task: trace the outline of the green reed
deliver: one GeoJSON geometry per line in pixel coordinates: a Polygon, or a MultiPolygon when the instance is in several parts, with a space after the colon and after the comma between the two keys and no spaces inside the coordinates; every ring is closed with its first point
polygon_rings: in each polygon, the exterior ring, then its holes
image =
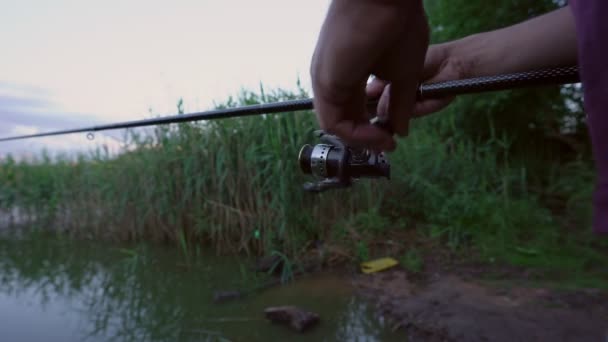
{"type": "MultiPolygon", "coordinates": [[[[5,161],[2,167],[3,188],[2,209],[17,208],[23,211],[22,219],[65,231],[74,237],[165,241],[179,244],[184,251],[190,250],[193,244],[209,246],[219,253],[264,253],[278,248],[292,254],[307,241],[323,235],[340,218],[374,205],[373,197],[376,192],[364,186],[345,192],[315,196],[302,191],[301,184],[307,180],[298,168],[297,155],[302,145],[314,142],[315,117],[309,111],[255,117],[230,119],[201,123],[191,123],[158,127],[149,133],[129,132],[126,151],[116,157],[102,148],[73,160],[66,157],[53,159],[44,156],[36,161],[25,162],[5,161]]],[[[262,97],[252,93],[243,92],[238,100],[229,99],[223,106],[233,106],[300,98],[308,95],[276,91],[262,97]]]]}
{"type": "MultiPolygon", "coordinates": [[[[391,232],[413,229],[425,237],[442,240],[449,249],[474,248],[489,260],[506,259],[519,263],[551,266],[557,257],[573,269],[600,257],[590,246],[595,243],[589,231],[590,203],[593,180],[592,163],[588,160],[542,162],[543,169],[533,171],[517,160],[527,159],[510,155],[510,139],[498,135],[479,142],[456,133],[449,123],[457,114],[448,112],[441,117],[422,118],[413,123],[409,137],[401,138],[398,150],[391,154],[392,176],[390,181],[362,181],[353,188],[315,195],[303,191],[301,185],[309,179],[298,169],[297,156],[302,145],[316,142],[312,133],[317,127],[313,112],[301,112],[162,126],[150,130],[127,132],[125,151],[115,156],[102,147],[89,154],[80,154],[77,158],[41,156],[34,161],[18,162],[8,157],[0,166],[0,209],[6,214],[18,207],[21,224],[52,227],[74,237],[130,241],[152,240],[177,245],[187,255],[208,248],[220,254],[243,253],[253,255],[280,253],[291,256],[299,255],[315,241],[324,241],[326,246],[338,245],[344,253],[369,257],[372,244],[391,239],[391,232]],[[567,230],[569,224],[580,225],[577,233],[567,230]]],[[[279,90],[270,93],[262,91],[258,94],[246,90],[217,107],[227,107],[310,97],[303,90],[295,93],[279,90]]]]}

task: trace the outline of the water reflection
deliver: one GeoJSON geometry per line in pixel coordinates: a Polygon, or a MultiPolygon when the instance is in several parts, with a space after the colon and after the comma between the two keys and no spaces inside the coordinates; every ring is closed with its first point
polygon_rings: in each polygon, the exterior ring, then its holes
{"type": "Polygon", "coordinates": [[[19,238],[0,238],[0,336],[7,341],[207,341],[266,341],[271,340],[350,341],[401,340],[396,336],[387,334],[381,323],[372,318],[366,305],[353,297],[339,277],[319,277],[301,280],[291,285],[272,289],[246,299],[222,304],[215,304],[211,301],[213,290],[239,288],[252,278],[243,272],[238,260],[234,258],[201,257],[200,263],[188,269],[179,266],[182,261],[174,250],[146,247],[122,249],[96,243],[76,243],[63,239],[32,235],[19,238]],[[309,334],[299,335],[268,323],[261,314],[266,306],[287,304],[300,305],[321,315],[323,323],[309,334]]]}

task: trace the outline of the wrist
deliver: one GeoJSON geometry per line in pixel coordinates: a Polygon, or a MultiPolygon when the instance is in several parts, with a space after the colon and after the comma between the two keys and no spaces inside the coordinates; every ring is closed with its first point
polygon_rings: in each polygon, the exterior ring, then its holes
{"type": "Polygon", "coordinates": [[[443,43],[430,45],[427,54],[427,63],[431,63],[427,67],[431,68],[433,73],[437,73],[440,69],[445,71],[441,72],[441,76],[438,80],[434,74],[428,75],[433,77],[433,81],[444,81],[469,78],[476,77],[475,72],[475,64],[478,62],[477,57],[469,52],[468,43],[466,39],[461,39],[443,43]],[[449,72],[444,72],[449,69],[449,72]],[[438,62],[440,64],[434,64],[438,62]]]}
{"type": "Polygon", "coordinates": [[[488,36],[484,33],[472,35],[447,43],[445,50],[447,55],[445,59],[448,63],[451,63],[461,78],[470,78],[493,75],[497,72],[497,66],[501,64],[494,60],[494,56],[499,55],[495,50],[488,40],[488,36]]]}

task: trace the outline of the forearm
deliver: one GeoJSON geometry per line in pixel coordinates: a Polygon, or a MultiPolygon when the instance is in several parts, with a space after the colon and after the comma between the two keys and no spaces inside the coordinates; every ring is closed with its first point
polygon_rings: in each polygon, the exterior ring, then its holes
{"type": "Polygon", "coordinates": [[[518,24],[501,29],[473,35],[453,42],[446,43],[450,56],[454,56],[466,71],[466,77],[476,77],[503,73],[516,72],[548,67],[576,64],[577,60],[577,53],[575,23],[570,8],[567,6],[562,8],[518,24]]]}

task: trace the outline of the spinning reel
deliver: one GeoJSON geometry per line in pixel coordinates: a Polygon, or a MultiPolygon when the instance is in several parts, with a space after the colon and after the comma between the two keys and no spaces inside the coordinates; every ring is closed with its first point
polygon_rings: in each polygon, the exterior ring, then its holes
{"type": "MultiPolygon", "coordinates": [[[[301,170],[306,174],[312,175],[320,180],[316,182],[309,182],[304,184],[304,190],[317,193],[332,189],[345,188],[350,187],[354,181],[363,178],[383,178],[390,179],[390,164],[385,152],[377,153],[366,148],[349,146],[336,136],[328,134],[323,131],[315,131],[315,135],[320,139],[321,143],[313,146],[307,144],[302,147],[298,157],[301,170]]],[[[390,132],[391,130],[383,123],[376,121],[374,124],[390,132]]]]}

